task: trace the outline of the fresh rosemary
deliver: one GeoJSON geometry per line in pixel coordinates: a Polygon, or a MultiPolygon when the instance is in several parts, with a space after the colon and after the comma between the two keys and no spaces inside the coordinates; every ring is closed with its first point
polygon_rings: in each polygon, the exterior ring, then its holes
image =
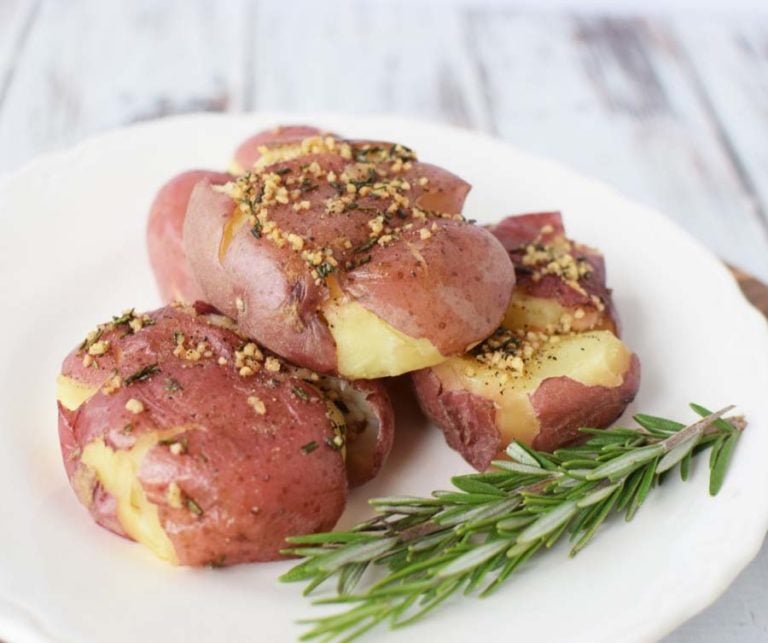
{"type": "Polygon", "coordinates": [[[285,552],[305,559],[281,577],[282,582],[307,582],[306,596],[331,577],[337,580],[336,595],[314,601],[318,604],[344,604],[349,607],[337,614],[301,621],[311,626],[301,639],[346,640],[355,639],[382,622],[398,628],[417,620],[458,591],[486,596],[498,588],[514,571],[542,548],[551,548],[565,533],[570,537],[572,557],[587,544],[611,512],[621,512],[629,522],[652,490],[671,469],[678,466],[683,480],[688,479],[692,458],[702,450],[710,449],[710,494],[715,495],[721,488],[732,452],[746,424],[742,417],[724,417],[733,407],[713,413],[694,403],[690,407],[702,418],[690,425],[648,415],[635,415],[638,428],[581,429],[592,437],[581,445],[560,449],[549,455],[514,442],[506,449],[510,460],[495,461],[492,471],[453,477],[454,490],[433,492],[432,497],[388,497],[369,501],[379,515],[347,532],[312,534],[287,539],[294,546],[285,552]],[[380,570],[360,588],[362,578],[372,567],[380,570]]]}

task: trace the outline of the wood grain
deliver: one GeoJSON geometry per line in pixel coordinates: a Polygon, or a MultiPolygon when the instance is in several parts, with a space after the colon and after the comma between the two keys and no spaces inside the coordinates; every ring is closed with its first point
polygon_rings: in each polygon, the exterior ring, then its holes
{"type": "Polygon", "coordinates": [[[628,18],[610,18],[551,16],[544,20],[538,15],[476,11],[468,15],[469,37],[496,133],[519,146],[562,161],[587,174],[601,178],[636,199],[652,204],[673,218],[721,256],[763,278],[768,279],[768,238],[754,201],[745,189],[741,176],[718,137],[718,125],[703,105],[673,32],[664,23],[628,18]]]}
{"type": "Polygon", "coordinates": [[[253,66],[250,72],[252,92],[250,104],[257,110],[289,109],[307,112],[326,111],[417,114],[421,117],[482,129],[487,126],[487,115],[480,97],[480,86],[466,52],[462,15],[457,9],[433,3],[379,2],[360,3],[354,0],[334,2],[334,11],[329,11],[327,4],[309,0],[292,1],[290,13],[282,3],[261,2],[249,30],[253,33],[253,66]],[[290,82],[286,82],[286,73],[290,74],[290,82]]]}
{"type": "Polygon", "coordinates": [[[704,98],[721,126],[723,139],[741,171],[750,194],[768,222],[768,122],[768,20],[734,19],[726,30],[713,19],[700,18],[679,23],[676,29],[689,57],[697,80],[700,84],[704,98]]]}
{"type": "Polygon", "coordinates": [[[38,4],[37,0],[1,0],[0,5],[0,106],[2,105],[16,69],[16,63],[20,51],[33,23],[38,4]]]}
{"type": "Polygon", "coordinates": [[[107,128],[174,113],[207,110],[224,111],[242,108],[242,66],[245,35],[242,31],[241,2],[210,3],[202,0],[107,2],[99,0],[72,0],[67,2],[44,1],[20,53],[13,78],[0,109],[1,170],[17,166],[35,155],[52,147],[68,144],[107,128]]]}

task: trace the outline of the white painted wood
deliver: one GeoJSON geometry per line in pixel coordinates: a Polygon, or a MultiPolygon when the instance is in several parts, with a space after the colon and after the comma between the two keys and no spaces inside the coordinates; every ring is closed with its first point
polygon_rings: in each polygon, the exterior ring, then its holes
{"type": "Polygon", "coordinates": [[[348,0],[329,4],[310,0],[300,0],[289,3],[261,2],[255,16],[253,41],[252,104],[255,109],[288,109],[302,111],[380,112],[416,115],[462,125],[483,128],[487,125],[487,114],[480,99],[479,84],[466,52],[462,20],[459,12],[439,3],[371,2],[364,3],[348,0]]]}
{"type": "Polygon", "coordinates": [[[65,2],[45,0],[23,49],[0,112],[0,170],[17,166],[41,151],[73,142],[102,129],[171,113],[205,110],[238,110],[242,108],[241,79],[243,48],[241,5],[239,0],[210,3],[203,0],[140,1],[116,2],[97,0],[72,0],[65,2]]]}
{"type": "Polygon", "coordinates": [[[723,136],[728,142],[737,161],[741,166],[757,200],[762,204],[764,216],[768,205],[768,20],[737,20],[725,30],[719,21],[699,19],[677,23],[677,31],[701,88],[702,92],[721,125],[723,136]]]}
{"type": "Polygon", "coordinates": [[[634,19],[574,18],[473,12],[469,21],[470,39],[487,89],[488,103],[498,135],[520,146],[560,160],[581,171],[605,180],[636,199],[650,203],[671,216],[724,258],[764,278],[768,277],[768,237],[756,211],[718,138],[718,132],[689,77],[686,65],[679,60],[676,43],[665,29],[634,19]]]}
{"type": "Polygon", "coordinates": [[[1,0],[0,5],[0,102],[1,104],[11,75],[15,68],[20,48],[32,22],[37,4],[37,0],[1,0]]]}

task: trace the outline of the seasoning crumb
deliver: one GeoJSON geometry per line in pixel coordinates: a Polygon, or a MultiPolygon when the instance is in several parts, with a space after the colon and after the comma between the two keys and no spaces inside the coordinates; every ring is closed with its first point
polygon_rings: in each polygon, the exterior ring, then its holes
{"type": "Polygon", "coordinates": [[[265,367],[267,371],[274,372],[279,372],[281,368],[281,365],[278,359],[272,356],[268,356],[265,361],[265,367]]]}
{"type": "Polygon", "coordinates": [[[249,396],[247,399],[248,404],[250,405],[257,414],[262,415],[266,414],[266,407],[263,401],[259,398],[255,396],[249,396]]]}
{"type": "Polygon", "coordinates": [[[166,499],[169,506],[175,509],[180,509],[182,506],[182,495],[181,490],[179,486],[176,482],[171,482],[168,486],[166,494],[166,499]]]}
{"type": "Polygon", "coordinates": [[[126,410],[130,412],[135,414],[139,414],[143,412],[145,408],[144,404],[139,400],[134,398],[130,398],[125,405],[126,410]]]}
{"type": "Polygon", "coordinates": [[[109,342],[105,340],[101,340],[93,343],[88,349],[88,355],[94,356],[103,355],[107,350],[109,346],[109,342]]]}

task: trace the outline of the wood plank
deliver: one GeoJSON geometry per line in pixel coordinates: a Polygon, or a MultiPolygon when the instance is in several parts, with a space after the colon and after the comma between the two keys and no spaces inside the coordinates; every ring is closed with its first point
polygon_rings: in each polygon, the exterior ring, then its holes
{"type": "Polygon", "coordinates": [[[33,22],[38,4],[37,0],[3,0],[0,4],[0,105],[2,104],[21,49],[33,22]]]}
{"type": "Polygon", "coordinates": [[[744,186],[741,175],[722,144],[718,127],[701,101],[699,90],[690,77],[690,66],[667,24],[634,19],[470,11],[467,15],[468,40],[485,89],[495,131],[504,138],[524,148],[562,161],[578,170],[607,181],[634,198],[658,207],[730,262],[768,280],[768,235],[752,198],[744,186]]]}
{"type": "Polygon", "coordinates": [[[203,0],[172,0],[160,3],[149,0],[116,3],[97,0],[72,0],[67,2],[45,1],[27,41],[0,111],[0,170],[17,166],[39,152],[76,141],[102,129],[172,113],[206,110],[239,110],[242,104],[243,39],[240,1],[210,3],[203,0]]]}
{"type": "Polygon", "coordinates": [[[307,112],[326,111],[387,113],[416,115],[456,124],[483,128],[487,126],[487,113],[481,100],[479,82],[466,54],[461,14],[457,9],[432,3],[378,2],[374,3],[336,2],[332,12],[326,4],[310,0],[300,0],[289,3],[261,2],[252,23],[254,56],[251,74],[251,105],[260,110],[288,109],[307,112]]]}
{"type": "Polygon", "coordinates": [[[695,72],[697,80],[708,99],[709,106],[720,125],[723,135],[729,141],[734,161],[743,173],[745,181],[758,203],[764,218],[768,219],[768,16],[754,16],[748,20],[735,18],[723,19],[700,18],[675,22],[676,31],[695,72]]]}

